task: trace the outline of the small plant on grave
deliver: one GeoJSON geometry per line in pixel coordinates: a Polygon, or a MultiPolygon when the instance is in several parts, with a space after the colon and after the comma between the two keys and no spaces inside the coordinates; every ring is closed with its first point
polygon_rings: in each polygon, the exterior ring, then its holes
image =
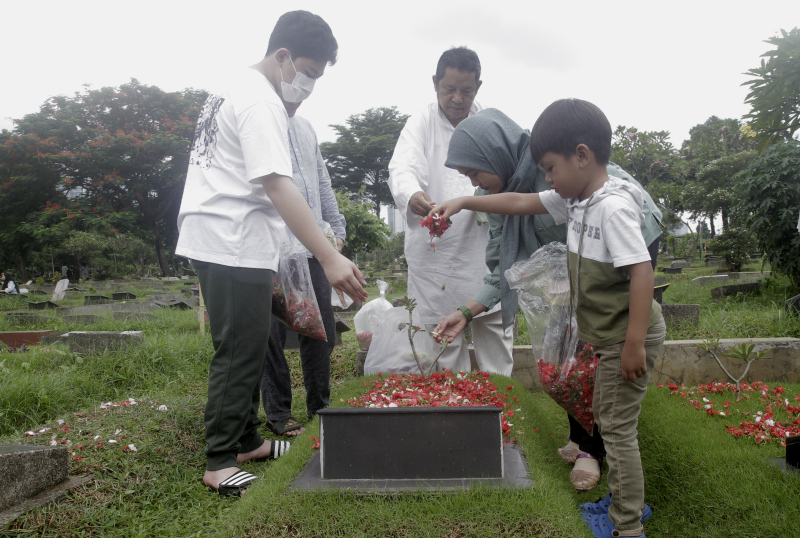
{"type": "Polygon", "coordinates": [[[430,375],[433,371],[439,359],[444,352],[447,346],[447,341],[443,342],[443,346],[442,349],[432,363],[427,372],[424,369],[416,351],[413,338],[419,332],[427,332],[420,327],[413,324],[413,311],[416,307],[416,300],[407,296],[405,308],[409,313],[409,322],[407,326],[408,337],[413,355],[421,375],[430,375]]]}
{"type": "Polygon", "coordinates": [[[756,360],[763,358],[767,352],[766,350],[755,351],[755,345],[751,342],[747,344],[741,343],[736,346],[729,352],[721,355],[724,357],[735,359],[742,359],[745,363],[745,369],[741,376],[737,378],[731,374],[728,370],[722,363],[717,353],[719,346],[719,339],[710,339],[698,344],[698,347],[713,356],[719,366],[736,387],[737,401],[741,399],[739,390],[741,381],[746,377],[752,363],[756,360]]]}

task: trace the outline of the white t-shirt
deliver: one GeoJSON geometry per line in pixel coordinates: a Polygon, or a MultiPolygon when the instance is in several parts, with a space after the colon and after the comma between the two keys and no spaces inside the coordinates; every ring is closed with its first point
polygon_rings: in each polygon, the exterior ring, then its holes
{"type": "Polygon", "coordinates": [[[226,79],[226,89],[209,95],[198,120],[178,221],[179,235],[176,254],[192,259],[234,267],[258,268],[276,270],[284,227],[283,221],[267,195],[259,179],[270,174],[293,177],[288,138],[288,115],[275,90],[263,75],[252,69],[244,69],[226,79]]]}

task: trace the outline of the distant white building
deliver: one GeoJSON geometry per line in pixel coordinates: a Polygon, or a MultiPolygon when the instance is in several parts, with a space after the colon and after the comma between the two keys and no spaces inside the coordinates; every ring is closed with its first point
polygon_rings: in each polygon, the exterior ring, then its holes
{"type": "Polygon", "coordinates": [[[382,205],[380,213],[382,218],[389,226],[392,230],[392,235],[406,231],[407,225],[406,219],[402,212],[392,205],[388,206],[382,205]]]}

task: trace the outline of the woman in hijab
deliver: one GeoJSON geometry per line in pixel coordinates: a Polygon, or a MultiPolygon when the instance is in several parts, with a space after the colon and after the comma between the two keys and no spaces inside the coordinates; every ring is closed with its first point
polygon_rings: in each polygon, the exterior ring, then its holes
{"type": "MultiPolygon", "coordinates": [[[[540,192],[551,188],[545,179],[545,172],[532,159],[529,148],[530,134],[497,109],[487,109],[462,121],[456,128],[452,136],[445,165],[457,170],[469,178],[474,186],[480,189],[479,194],[495,194],[501,192],[540,192]]],[[[516,262],[527,259],[543,245],[553,241],[566,242],[566,229],[564,225],[556,225],[550,215],[509,216],[489,214],[489,240],[486,250],[486,262],[491,273],[484,277],[484,287],[471,301],[440,321],[435,330],[439,333],[461,332],[472,317],[493,307],[497,302],[501,301],[504,328],[512,324],[518,308],[516,292],[510,289],[503,273],[516,262]]],[[[558,450],[564,462],[575,463],[569,477],[576,489],[583,491],[592,489],[600,482],[600,472],[605,449],[596,425],[591,435],[569,414],[570,437],[566,446],[558,450]]],[[[646,244],[651,245],[651,252],[657,252],[658,238],[661,232],[658,222],[661,215],[649,195],[643,191],[645,220],[642,229],[646,244]]],[[[641,187],[633,178],[611,162],[608,166],[609,174],[632,182],[641,187]]]]}

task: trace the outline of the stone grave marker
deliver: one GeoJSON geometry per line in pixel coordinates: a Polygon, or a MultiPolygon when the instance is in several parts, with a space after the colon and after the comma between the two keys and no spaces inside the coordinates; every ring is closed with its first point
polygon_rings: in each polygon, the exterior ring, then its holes
{"type": "Polygon", "coordinates": [[[664,273],[669,274],[681,274],[682,270],[682,268],[665,267],[666,268],[663,268],[664,273]]]}
{"type": "Polygon", "coordinates": [[[85,477],[72,477],[68,475],[69,457],[66,447],[57,447],[17,444],[0,444],[0,519],[0,529],[4,528],[14,519],[22,513],[30,509],[43,506],[61,497],[65,490],[84,483],[90,479],[85,477]]]}
{"type": "Polygon", "coordinates": [[[684,323],[688,323],[695,328],[699,326],[700,309],[700,305],[688,304],[670,304],[662,303],[661,306],[663,316],[667,325],[679,325],[684,323]]]}
{"type": "Polygon", "coordinates": [[[36,330],[32,331],[4,331],[0,332],[0,340],[10,347],[17,348],[22,345],[34,345],[39,344],[43,337],[51,333],[51,330],[36,330]]]}
{"type": "Polygon", "coordinates": [[[660,305],[663,300],[663,292],[671,285],[668,283],[664,283],[662,284],[654,286],[654,298],[660,305]]]}
{"type": "Polygon", "coordinates": [[[46,323],[50,318],[41,314],[29,312],[11,312],[6,315],[7,321],[12,324],[19,325],[33,325],[39,323],[46,323]]]}
{"type": "Polygon", "coordinates": [[[681,259],[682,260],[677,259],[673,261],[672,260],[670,267],[674,269],[677,268],[687,268],[691,267],[691,266],[688,261],[681,259]]]}
{"type": "Polygon", "coordinates": [[[101,352],[105,350],[109,350],[113,351],[123,349],[142,342],[143,340],[143,331],[71,331],[68,335],[70,352],[82,353],[101,352]]]}
{"type": "Polygon", "coordinates": [[[183,310],[196,308],[199,304],[198,300],[194,298],[188,298],[183,300],[163,301],[154,301],[154,305],[155,304],[161,307],[174,308],[183,310]]]}
{"type": "Polygon", "coordinates": [[[722,274],[720,275],[702,276],[692,279],[692,284],[696,286],[712,285],[721,284],[726,284],[729,282],[729,278],[727,274],[722,274]]]}
{"type": "Polygon", "coordinates": [[[120,291],[118,292],[112,293],[112,299],[115,301],[119,301],[134,300],[138,297],[136,295],[127,291],[120,291]]]}
{"type": "Polygon", "coordinates": [[[182,301],[185,297],[183,293],[165,293],[161,294],[146,295],[146,301],[157,302],[182,301]]]}
{"type": "Polygon", "coordinates": [[[84,295],[84,305],[105,304],[111,302],[112,298],[104,295],[84,295]]]}
{"type": "Polygon", "coordinates": [[[712,297],[719,299],[729,296],[734,296],[739,293],[746,295],[751,295],[760,296],[761,292],[761,282],[750,282],[752,283],[736,284],[718,287],[711,290],[712,297]]]}

